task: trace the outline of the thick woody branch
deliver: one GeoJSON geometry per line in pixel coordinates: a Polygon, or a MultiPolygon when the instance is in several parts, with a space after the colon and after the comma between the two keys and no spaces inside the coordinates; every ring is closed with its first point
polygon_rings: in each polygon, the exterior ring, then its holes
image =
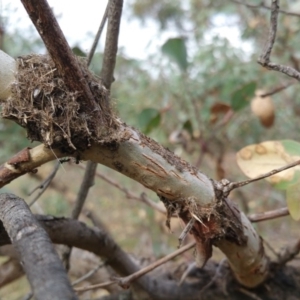
{"type": "Polygon", "coordinates": [[[77,299],[71,287],[64,269],[56,252],[55,251],[47,234],[34,217],[26,204],[23,200],[11,194],[0,194],[0,219],[3,223],[4,228],[7,232],[12,243],[20,257],[28,279],[30,283],[36,299],[50,300],[55,299],[77,299]]]}
{"type": "Polygon", "coordinates": [[[40,145],[32,149],[28,148],[24,149],[11,158],[7,162],[0,166],[0,188],[11,182],[13,180],[27,173],[36,171],[36,168],[50,161],[60,158],[64,157],[64,154],[57,149],[53,150],[54,149],[47,148],[43,145],[40,145]]]}

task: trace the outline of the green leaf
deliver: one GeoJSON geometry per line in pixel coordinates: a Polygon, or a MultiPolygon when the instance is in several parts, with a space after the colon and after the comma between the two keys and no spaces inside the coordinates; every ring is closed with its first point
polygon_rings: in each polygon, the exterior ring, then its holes
{"type": "Polygon", "coordinates": [[[153,108],[147,108],[143,110],[142,110],[138,117],[138,122],[139,126],[143,132],[147,134],[149,133],[160,124],[161,116],[159,111],[153,108]]]}
{"type": "Polygon", "coordinates": [[[231,98],[231,105],[233,110],[237,111],[249,105],[249,101],[254,95],[256,88],[256,82],[251,82],[246,84],[234,92],[231,98]]]}
{"type": "Polygon", "coordinates": [[[183,129],[184,129],[188,132],[189,132],[190,135],[193,136],[193,128],[192,124],[190,120],[186,120],[188,121],[185,121],[183,125],[183,129]]]}
{"type": "Polygon", "coordinates": [[[281,142],[285,150],[289,155],[294,156],[299,156],[300,159],[300,143],[292,140],[282,140],[281,142]]]}
{"type": "Polygon", "coordinates": [[[78,46],[76,46],[72,48],[72,52],[77,56],[86,57],[86,53],[81,50],[78,46]]]}
{"type": "Polygon", "coordinates": [[[166,41],[162,47],[162,52],[166,55],[172,60],[177,63],[177,64],[182,71],[186,71],[188,66],[187,55],[187,51],[185,43],[185,40],[182,38],[171,38],[166,41]]]}
{"type": "Polygon", "coordinates": [[[300,182],[297,182],[296,184],[289,186],[288,190],[287,188],[286,196],[287,206],[291,216],[294,220],[299,221],[300,219],[300,182]]]}

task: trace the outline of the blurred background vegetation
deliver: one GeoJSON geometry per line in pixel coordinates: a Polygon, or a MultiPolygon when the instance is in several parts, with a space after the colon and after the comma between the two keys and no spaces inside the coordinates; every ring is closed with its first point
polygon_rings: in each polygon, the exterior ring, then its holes
{"type": "MultiPolygon", "coordinates": [[[[119,52],[112,93],[113,105],[122,120],[142,131],[187,160],[209,176],[215,179],[227,178],[234,181],[246,178],[237,167],[235,153],[246,145],[269,140],[291,139],[299,141],[299,125],[300,105],[299,88],[296,81],[284,75],[263,69],[256,61],[263,49],[268,33],[270,12],[266,9],[257,7],[253,8],[238,4],[234,1],[188,0],[146,0],[142,1],[132,0],[125,2],[124,20],[138,20],[140,28],[155,25],[158,29],[156,36],[149,36],[149,41],[162,38],[166,32],[173,35],[163,40],[160,46],[143,59],[139,57],[128,57],[122,48],[119,52]],[[263,123],[261,115],[251,109],[251,101],[258,89],[267,94],[277,89],[282,91],[269,96],[270,107],[265,108],[267,121],[263,123]]],[[[97,178],[86,203],[86,210],[94,211],[124,249],[138,256],[162,256],[176,248],[178,236],[182,228],[182,224],[174,224],[172,234],[167,231],[164,224],[164,216],[140,202],[129,199],[118,189],[97,178]]],[[[63,164],[51,186],[33,207],[34,212],[64,216],[69,216],[84,171],[74,164],[63,164]]],[[[280,13],[278,33],[272,56],[275,62],[291,66],[299,70],[300,56],[299,47],[300,17],[280,13]]],[[[40,39],[34,31],[27,32],[17,25],[12,34],[7,27],[13,17],[13,12],[3,6],[0,18],[0,48],[13,56],[45,51],[40,39]]],[[[232,198],[247,213],[261,212],[286,205],[284,193],[273,188],[269,183],[262,181],[233,193],[232,198]]],[[[0,119],[0,159],[1,163],[26,146],[32,147],[23,129],[9,120],[0,119]]],[[[276,250],[297,235],[297,224],[288,217],[270,221],[255,225],[261,235],[267,240],[272,240],[272,245],[276,250]],[[278,240],[273,245],[275,234],[278,240]]],[[[42,179],[47,177],[54,165],[49,163],[41,168],[37,176],[27,175],[6,186],[3,191],[13,192],[29,201],[34,197],[28,195],[42,179]]],[[[97,170],[139,196],[144,191],[154,201],[158,202],[157,196],[131,180],[99,165],[97,170]]],[[[282,1],[282,9],[293,12],[300,11],[299,1],[282,1]]],[[[97,75],[101,71],[102,49],[96,53],[91,68],[97,75]]],[[[77,55],[87,55],[78,43],[72,48],[77,55]]],[[[10,287],[5,287],[0,294],[1,299],[15,299],[2,297],[10,287]]],[[[251,4],[260,6],[261,0],[252,0],[251,4]]],[[[124,35],[132,33],[120,31],[124,35]]]]}

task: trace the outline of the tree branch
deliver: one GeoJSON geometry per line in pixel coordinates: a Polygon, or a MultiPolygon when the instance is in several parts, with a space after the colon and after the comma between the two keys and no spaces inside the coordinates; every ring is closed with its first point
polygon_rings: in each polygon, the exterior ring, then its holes
{"type": "Polygon", "coordinates": [[[123,4],[123,0],[109,0],[108,20],[108,24],[107,31],[103,61],[101,73],[101,77],[103,81],[104,85],[107,89],[110,89],[111,84],[114,80],[113,75],[114,70],[116,61],[116,57],[118,49],[118,41],[122,11],[123,4]]]}
{"type": "Polygon", "coordinates": [[[90,51],[87,58],[87,65],[89,66],[91,62],[95,52],[97,46],[99,41],[107,19],[108,13],[109,4],[110,2],[108,1],[105,11],[103,16],[98,30],[95,37],[90,51]]]}
{"type": "Polygon", "coordinates": [[[25,272],[33,290],[36,299],[50,300],[55,299],[77,299],[74,293],[58,256],[54,249],[48,236],[45,231],[36,220],[23,200],[11,194],[0,194],[0,219],[9,236],[9,237],[21,258],[25,272]]]}
{"type": "Polygon", "coordinates": [[[249,215],[248,218],[251,222],[259,222],[267,220],[275,219],[276,218],[285,216],[289,215],[289,211],[287,207],[283,207],[285,208],[282,208],[265,212],[249,215]]]}
{"type": "Polygon", "coordinates": [[[51,9],[46,0],[21,0],[29,16],[44,42],[47,49],[59,72],[68,88],[73,92],[80,92],[90,107],[92,113],[93,111],[95,117],[101,118],[101,114],[99,114],[100,107],[95,101],[93,95],[81,69],[65,38],[51,9]]]}
{"type": "MultiPolygon", "coordinates": [[[[271,10],[272,9],[271,7],[264,4],[264,1],[261,1],[261,3],[257,5],[243,2],[242,1],[234,0],[230,0],[233,2],[237,4],[243,5],[247,7],[252,8],[271,10]]],[[[278,12],[283,14],[291,16],[300,17],[300,13],[297,13],[290,11],[279,9],[278,12]]]]}
{"type": "Polygon", "coordinates": [[[271,25],[269,32],[268,41],[264,51],[260,57],[259,56],[258,63],[260,64],[264,67],[273,70],[278,71],[298,80],[300,80],[300,74],[298,71],[291,67],[278,64],[277,64],[270,62],[270,58],[271,52],[275,42],[277,29],[277,23],[279,8],[278,0],[272,0],[271,11],[271,17],[270,21],[271,25]]]}
{"type": "Polygon", "coordinates": [[[32,149],[28,148],[24,149],[15,155],[5,163],[0,166],[0,188],[11,182],[13,180],[29,172],[35,172],[36,168],[48,162],[66,156],[59,149],[55,149],[47,148],[43,145],[40,145],[32,149]]]}

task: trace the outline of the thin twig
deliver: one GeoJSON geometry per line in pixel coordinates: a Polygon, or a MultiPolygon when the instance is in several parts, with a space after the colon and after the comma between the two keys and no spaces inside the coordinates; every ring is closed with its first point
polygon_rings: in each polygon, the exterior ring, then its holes
{"type": "Polygon", "coordinates": [[[300,251],[300,240],[297,241],[297,242],[291,245],[290,245],[283,249],[283,250],[279,255],[278,260],[278,264],[281,265],[281,266],[294,259],[296,255],[298,255],[300,251]]]}
{"type": "Polygon", "coordinates": [[[79,216],[82,209],[90,188],[94,185],[94,178],[97,166],[97,163],[92,162],[88,160],[87,165],[85,171],[84,177],[79,190],[76,201],[75,200],[75,205],[70,216],[74,219],[78,219],[79,216]]]}
{"type": "Polygon", "coordinates": [[[253,214],[247,216],[250,221],[254,223],[254,222],[258,222],[262,221],[269,220],[285,216],[289,215],[289,212],[287,207],[283,207],[285,208],[280,208],[278,209],[265,212],[261,213],[253,214]]]}
{"type": "Polygon", "coordinates": [[[270,61],[270,56],[276,39],[277,27],[277,22],[279,6],[277,0],[273,0],[272,2],[271,11],[271,16],[270,20],[271,26],[269,32],[268,41],[264,52],[261,56],[260,59],[260,63],[264,65],[264,64],[268,64],[270,61]]]}
{"type": "MultiPolygon", "coordinates": [[[[252,8],[271,10],[271,7],[266,5],[262,2],[259,4],[258,5],[247,3],[240,1],[234,0],[230,0],[233,2],[237,4],[239,4],[247,7],[252,8]]],[[[279,8],[278,12],[284,14],[291,16],[300,17],[300,13],[297,13],[280,9],[279,8]]]]}
{"type": "Polygon", "coordinates": [[[297,83],[297,82],[293,80],[294,81],[291,81],[278,87],[276,87],[268,92],[266,92],[262,94],[258,95],[263,98],[266,97],[273,95],[280,92],[285,89],[291,86],[296,83],[297,83]]]}
{"type": "Polygon", "coordinates": [[[252,292],[249,291],[245,289],[240,287],[241,288],[236,289],[239,291],[249,297],[255,300],[264,300],[252,292]]]}
{"type": "Polygon", "coordinates": [[[262,238],[262,242],[263,240],[264,246],[265,244],[267,248],[268,248],[278,259],[279,255],[271,245],[266,239],[262,238]]]}
{"type": "Polygon", "coordinates": [[[271,11],[271,17],[270,22],[271,24],[269,32],[268,41],[264,51],[262,55],[259,57],[258,62],[260,64],[264,67],[268,69],[274,70],[285,74],[300,81],[300,73],[295,69],[291,67],[270,62],[270,56],[275,42],[277,29],[277,22],[279,9],[278,0],[272,0],[271,11]]]}
{"type": "Polygon", "coordinates": [[[234,189],[239,188],[241,187],[260,180],[271,176],[278,173],[296,166],[300,164],[300,160],[296,160],[298,161],[293,162],[282,167],[271,171],[261,175],[255,178],[246,180],[245,181],[233,182],[229,183],[228,185],[224,187],[224,192],[227,193],[228,193],[234,189]]]}
{"type": "Polygon", "coordinates": [[[214,275],[212,279],[201,289],[200,294],[201,295],[202,295],[204,291],[208,289],[217,279],[220,276],[222,268],[226,261],[227,261],[225,257],[224,259],[222,259],[218,266],[214,275]]]}
{"type": "Polygon", "coordinates": [[[39,192],[29,204],[28,204],[30,208],[35,202],[36,202],[45,191],[48,187],[55,176],[62,162],[58,161],[55,166],[53,170],[49,176],[44,180],[42,184],[41,184],[30,193],[30,196],[37,188],[41,189],[39,192]]]}
{"type": "Polygon", "coordinates": [[[110,1],[108,1],[105,11],[103,16],[98,30],[95,37],[91,48],[87,58],[87,65],[89,66],[95,53],[95,51],[99,41],[107,19],[109,6],[110,1]]]}
{"type": "Polygon", "coordinates": [[[184,241],[187,235],[190,231],[194,225],[196,220],[194,217],[189,220],[191,221],[189,221],[180,235],[178,239],[179,240],[179,244],[178,248],[180,248],[184,241]]]}
{"type": "Polygon", "coordinates": [[[141,269],[138,271],[128,276],[124,277],[115,277],[113,278],[120,286],[125,288],[129,287],[130,283],[135,280],[146,274],[163,264],[181,254],[192,248],[196,245],[195,241],[192,242],[170,254],[160,259],[146,267],[141,269]]]}
{"type": "Polygon", "coordinates": [[[106,263],[102,263],[98,265],[93,269],[91,270],[87,273],[73,282],[72,281],[72,286],[74,286],[89,278],[93,275],[101,268],[106,265],[106,263]]]}
{"type": "MultiPolygon", "coordinates": [[[[76,199],[75,204],[72,210],[71,214],[71,218],[74,219],[78,219],[83,207],[89,191],[90,187],[93,186],[94,182],[94,176],[96,171],[97,165],[98,164],[93,162],[89,161],[88,161],[84,176],[76,199]]],[[[72,249],[73,248],[67,245],[63,247],[62,252],[61,254],[63,263],[67,271],[70,267],[70,260],[72,249]]]]}
{"type": "Polygon", "coordinates": [[[80,292],[96,289],[102,288],[118,283],[115,281],[109,281],[102,283],[88,286],[86,287],[75,288],[73,289],[77,292],[80,292]]]}

